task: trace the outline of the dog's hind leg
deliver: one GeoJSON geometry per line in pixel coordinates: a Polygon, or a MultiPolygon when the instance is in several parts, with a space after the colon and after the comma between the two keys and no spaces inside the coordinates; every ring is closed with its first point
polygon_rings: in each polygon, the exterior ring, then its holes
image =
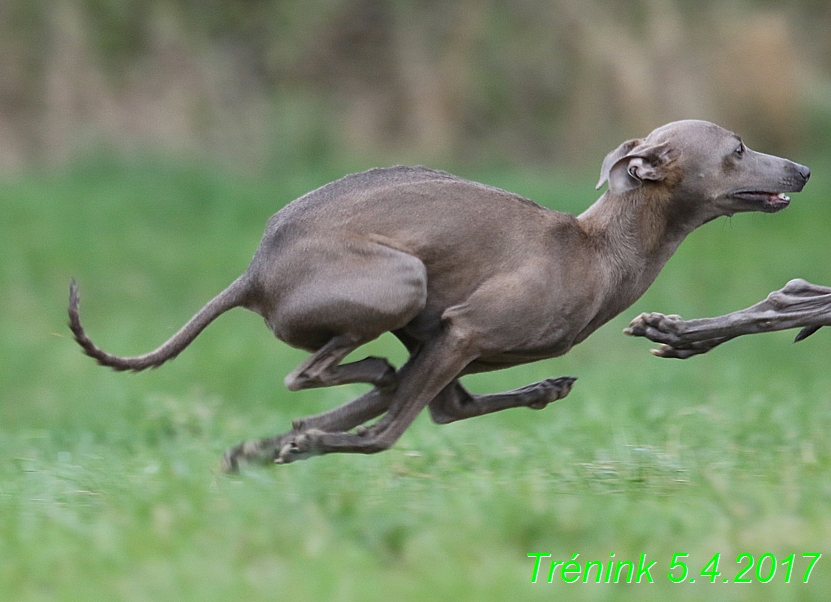
{"type": "Polygon", "coordinates": [[[375,387],[348,403],[322,413],[297,419],[292,422],[292,430],[277,436],[266,437],[241,443],[227,450],[223,458],[223,471],[236,471],[240,462],[271,464],[278,456],[283,446],[300,433],[308,429],[314,429],[329,432],[341,432],[348,431],[381,415],[389,408],[392,398],[390,391],[382,391],[375,387]]]}
{"type": "Polygon", "coordinates": [[[286,440],[275,461],[279,463],[287,463],[317,455],[331,453],[353,453],[370,454],[389,449],[412,423],[424,407],[457,377],[476,357],[475,344],[465,329],[457,329],[447,324],[441,334],[426,343],[399,371],[398,387],[390,395],[389,408],[379,421],[358,433],[338,432],[328,432],[312,428],[303,431],[286,440]]]}
{"type": "Polygon", "coordinates": [[[287,376],[284,382],[290,391],[352,383],[365,382],[385,390],[395,387],[395,369],[383,358],[371,357],[355,362],[341,365],[340,362],[350,353],[365,342],[347,335],[340,335],[334,337],[287,376]]]}

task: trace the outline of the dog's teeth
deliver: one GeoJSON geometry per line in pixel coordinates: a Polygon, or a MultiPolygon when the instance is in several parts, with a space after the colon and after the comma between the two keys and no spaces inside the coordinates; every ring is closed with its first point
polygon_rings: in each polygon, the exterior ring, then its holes
{"type": "Polygon", "coordinates": [[[784,193],[780,193],[776,196],[778,196],[778,198],[785,201],[789,201],[791,199],[784,193]]]}

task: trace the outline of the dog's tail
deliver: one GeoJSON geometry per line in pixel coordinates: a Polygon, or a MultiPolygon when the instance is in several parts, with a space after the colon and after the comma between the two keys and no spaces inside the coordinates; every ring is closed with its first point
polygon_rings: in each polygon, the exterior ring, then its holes
{"type": "Polygon", "coordinates": [[[249,289],[247,275],[244,274],[222,292],[209,302],[195,315],[172,337],[155,351],[135,357],[122,357],[110,354],[97,347],[88,337],[81,324],[79,314],[79,305],[80,299],[78,287],[74,279],[70,285],[69,316],[69,326],[76,340],[86,354],[97,360],[99,364],[109,367],[117,371],[139,371],[160,366],[167,361],[174,358],[191,343],[202,330],[221,314],[244,303],[249,289]]]}

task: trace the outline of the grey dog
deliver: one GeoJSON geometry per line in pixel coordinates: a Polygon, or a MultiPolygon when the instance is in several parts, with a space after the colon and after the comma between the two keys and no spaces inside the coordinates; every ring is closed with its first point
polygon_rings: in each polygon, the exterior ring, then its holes
{"type": "Polygon", "coordinates": [[[159,365],[180,353],[207,325],[225,311],[240,306],[260,314],[277,338],[312,355],[284,379],[290,391],[358,382],[374,385],[369,391],[340,408],[294,421],[290,432],[244,443],[227,451],[223,467],[233,471],[241,460],[285,463],[315,455],[337,452],[374,453],[390,448],[426,406],[434,421],[441,424],[515,407],[540,409],[570,393],[574,377],[551,378],[513,391],[475,396],[460,385],[459,377],[562,355],[641,297],[687,234],[711,219],[748,211],[777,212],[789,204],[788,192],[800,192],[810,176],[808,168],[784,159],[749,150],[737,135],[710,122],[689,120],[666,124],[642,139],[627,140],[604,159],[598,189],[608,181],[608,190],[579,217],[546,209],[518,195],[426,168],[393,167],[349,175],[300,197],[272,217],[249,268],[156,351],[136,357],[118,357],[100,350],[85,334],[78,315],[79,296],[74,281],[70,291],[70,327],[85,352],[102,364],[118,370],[141,370],[159,365]],[[351,351],[389,331],[408,349],[409,359],[398,371],[383,358],[370,357],[351,363],[340,363],[351,351]]]}

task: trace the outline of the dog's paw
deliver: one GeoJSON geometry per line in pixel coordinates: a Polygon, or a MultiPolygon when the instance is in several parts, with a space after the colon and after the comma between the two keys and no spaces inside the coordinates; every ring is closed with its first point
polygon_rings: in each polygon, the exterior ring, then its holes
{"type": "Polygon", "coordinates": [[[696,341],[677,346],[662,344],[659,348],[650,350],[650,352],[657,357],[664,358],[685,359],[708,352],[726,340],[724,339],[708,339],[701,341],[696,341]]]}
{"type": "Polygon", "coordinates": [[[544,380],[529,386],[535,395],[539,395],[541,397],[528,404],[529,408],[537,410],[543,409],[550,403],[566,397],[570,392],[577,377],[557,377],[544,380]]]}
{"type": "Polygon", "coordinates": [[[310,429],[306,431],[298,433],[293,433],[286,440],[282,442],[282,445],[273,461],[278,464],[286,464],[312,457],[321,453],[319,447],[320,439],[324,432],[317,429],[310,429]]]}
{"type": "Polygon", "coordinates": [[[644,337],[655,342],[670,345],[678,345],[682,343],[680,336],[684,333],[685,322],[679,315],[666,315],[659,313],[643,313],[631,321],[630,326],[623,331],[626,335],[644,337]]]}
{"type": "Polygon", "coordinates": [[[271,465],[284,445],[295,434],[293,431],[279,436],[246,441],[239,444],[227,450],[223,456],[221,466],[224,473],[237,473],[242,465],[271,465]]]}

